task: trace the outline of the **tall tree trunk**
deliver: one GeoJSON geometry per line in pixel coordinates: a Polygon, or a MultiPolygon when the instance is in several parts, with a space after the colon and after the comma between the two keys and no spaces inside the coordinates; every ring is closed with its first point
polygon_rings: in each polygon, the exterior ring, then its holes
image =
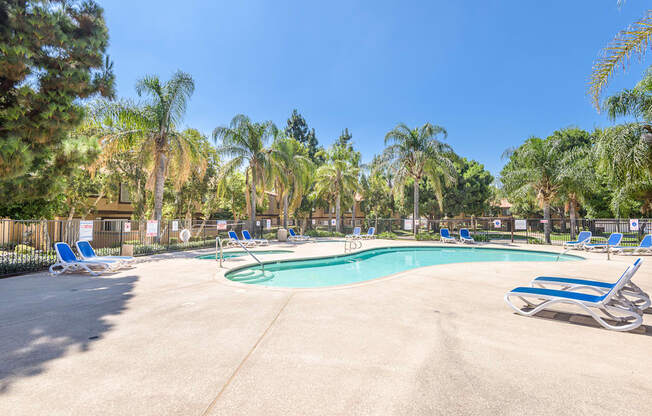
{"type": "Polygon", "coordinates": [[[67,220],[69,223],[74,217],[75,212],[75,208],[76,207],[72,206],[69,213],[67,220]]]}
{"type": "Polygon", "coordinates": [[[419,216],[419,182],[418,178],[415,178],[414,183],[414,197],[413,204],[414,202],[413,219],[413,232],[415,236],[417,233],[417,223],[419,216]]]}
{"type": "Polygon", "coordinates": [[[574,198],[571,198],[570,201],[569,211],[570,217],[570,237],[571,241],[575,241],[576,239],[576,203],[574,198]]]}
{"type": "Polygon", "coordinates": [[[329,232],[333,230],[331,228],[332,220],[332,205],[329,201],[328,208],[328,228],[329,232]]]}
{"type": "Polygon", "coordinates": [[[251,202],[250,206],[251,206],[250,216],[251,228],[253,230],[255,226],[256,216],[256,179],[253,167],[251,170],[251,191],[250,196],[251,202]]]}
{"type": "Polygon", "coordinates": [[[283,197],[283,212],[284,224],[284,228],[287,228],[288,224],[288,196],[286,192],[283,197]]]}
{"type": "Polygon", "coordinates": [[[156,167],[155,177],[154,196],[154,219],[160,222],[162,218],[162,210],[164,191],[165,172],[166,160],[166,156],[161,150],[158,159],[158,164],[156,167]]]}
{"type": "Polygon", "coordinates": [[[355,228],[356,224],[355,225],[356,219],[356,203],[355,198],[354,198],[352,210],[352,227],[355,228]]]}
{"type": "Polygon", "coordinates": [[[339,192],[336,197],[336,230],[337,232],[341,232],[341,211],[340,213],[341,198],[339,192]]]}
{"type": "Polygon", "coordinates": [[[544,221],[545,219],[544,228],[545,241],[548,245],[549,244],[551,243],[550,234],[551,230],[550,217],[550,205],[549,201],[544,201],[544,221]]]}

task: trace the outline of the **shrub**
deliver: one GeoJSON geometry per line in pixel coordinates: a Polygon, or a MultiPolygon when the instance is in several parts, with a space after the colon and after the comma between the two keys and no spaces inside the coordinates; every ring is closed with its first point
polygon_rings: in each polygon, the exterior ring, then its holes
{"type": "Polygon", "coordinates": [[[273,232],[270,232],[263,234],[263,238],[269,240],[276,240],[277,238],[277,233],[273,232]]]}
{"type": "Polygon", "coordinates": [[[34,248],[28,245],[20,244],[19,243],[14,249],[15,254],[22,255],[30,255],[34,254],[35,250],[34,248]]]}
{"type": "Polygon", "coordinates": [[[395,233],[389,232],[386,231],[377,235],[377,238],[382,239],[394,240],[397,239],[397,235],[395,233]]]}
{"type": "Polygon", "coordinates": [[[440,239],[438,234],[422,233],[418,233],[415,238],[418,241],[436,241],[440,239]]]}
{"type": "Polygon", "coordinates": [[[320,230],[309,230],[304,234],[313,237],[343,237],[346,235],[344,234],[339,232],[333,231],[332,232],[320,230]]]}

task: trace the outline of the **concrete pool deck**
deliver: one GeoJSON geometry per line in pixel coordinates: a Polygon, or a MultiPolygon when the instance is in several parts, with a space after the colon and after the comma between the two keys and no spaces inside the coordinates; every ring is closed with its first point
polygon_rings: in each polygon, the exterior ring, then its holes
{"type": "MultiPolygon", "coordinates": [[[[623,414],[648,416],[652,407],[652,311],[648,310],[641,328],[628,334],[604,330],[576,309],[558,309],[562,312],[529,319],[513,313],[503,301],[504,294],[515,286],[526,285],[533,276],[555,274],[614,281],[635,257],[585,254],[587,261],[449,264],[407,271],[394,276],[345,287],[293,290],[226,282],[214,261],[193,258],[202,251],[163,254],[143,259],[132,269],[104,276],[32,274],[0,280],[0,415],[432,415],[534,414],[539,415],[623,414]]],[[[264,260],[343,254],[343,243],[275,244],[265,249],[293,249],[295,254],[266,255],[264,260]]],[[[634,280],[644,291],[652,292],[652,258],[647,258],[634,280]]],[[[364,249],[383,246],[429,245],[434,243],[378,240],[364,243],[364,249]]],[[[485,246],[562,251],[559,247],[514,244],[485,246]]],[[[227,268],[251,263],[243,257],[226,260],[227,268]]]]}

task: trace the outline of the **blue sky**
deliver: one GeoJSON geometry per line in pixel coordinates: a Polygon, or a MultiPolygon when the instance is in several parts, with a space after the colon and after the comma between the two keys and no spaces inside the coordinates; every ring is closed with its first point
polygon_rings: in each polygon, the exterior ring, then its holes
{"type": "MultiPolygon", "coordinates": [[[[590,130],[611,123],[593,109],[585,91],[592,63],[599,50],[621,29],[644,15],[645,1],[628,0],[619,10],[616,0],[532,1],[330,1],[326,2],[298,1],[98,0],[104,8],[110,36],[109,54],[114,62],[119,96],[135,97],[134,82],[145,74],[157,74],[166,80],[178,68],[194,76],[196,87],[184,123],[209,135],[217,125],[227,124],[235,114],[245,113],[255,120],[272,120],[281,128],[294,108],[301,112],[323,145],[331,144],[346,126],[353,135],[354,142],[366,162],[383,149],[384,134],[400,121],[414,127],[428,121],[448,129],[448,141],[460,155],[480,161],[495,175],[502,168],[501,152],[532,135],[545,137],[560,127],[577,126],[590,130]]],[[[645,63],[633,62],[626,73],[619,73],[610,84],[609,91],[632,86],[644,71],[645,63]]]]}

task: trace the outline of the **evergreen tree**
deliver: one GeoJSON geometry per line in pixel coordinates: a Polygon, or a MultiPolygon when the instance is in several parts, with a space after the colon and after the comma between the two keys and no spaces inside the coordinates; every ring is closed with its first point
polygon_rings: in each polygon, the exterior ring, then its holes
{"type": "Polygon", "coordinates": [[[301,114],[295,109],[294,109],[290,117],[287,121],[287,125],[284,131],[286,137],[295,139],[306,147],[311,160],[315,161],[315,155],[318,150],[318,141],[315,133],[315,129],[309,129],[307,123],[301,114]]]}
{"type": "Polygon", "coordinates": [[[108,33],[103,16],[103,11],[94,1],[47,1],[9,0],[0,3],[0,117],[0,214],[24,217],[41,216],[50,211],[48,202],[61,192],[66,177],[82,162],[74,149],[77,144],[85,147],[89,146],[68,134],[83,121],[84,109],[78,101],[95,95],[112,96],[114,77],[105,51],[108,44],[108,33]],[[20,206],[31,205],[28,212],[21,212],[20,206]],[[36,205],[44,209],[33,210],[36,205]]]}
{"type": "Polygon", "coordinates": [[[348,128],[345,128],[336,142],[336,145],[347,149],[352,149],[352,144],[350,143],[352,139],[352,134],[349,133],[348,128]]]}
{"type": "Polygon", "coordinates": [[[305,145],[307,141],[309,130],[306,122],[302,115],[298,113],[298,111],[294,108],[290,117],[287,121],[287,125],[285,129],[285,135],[292,138],[305,145]]]}

